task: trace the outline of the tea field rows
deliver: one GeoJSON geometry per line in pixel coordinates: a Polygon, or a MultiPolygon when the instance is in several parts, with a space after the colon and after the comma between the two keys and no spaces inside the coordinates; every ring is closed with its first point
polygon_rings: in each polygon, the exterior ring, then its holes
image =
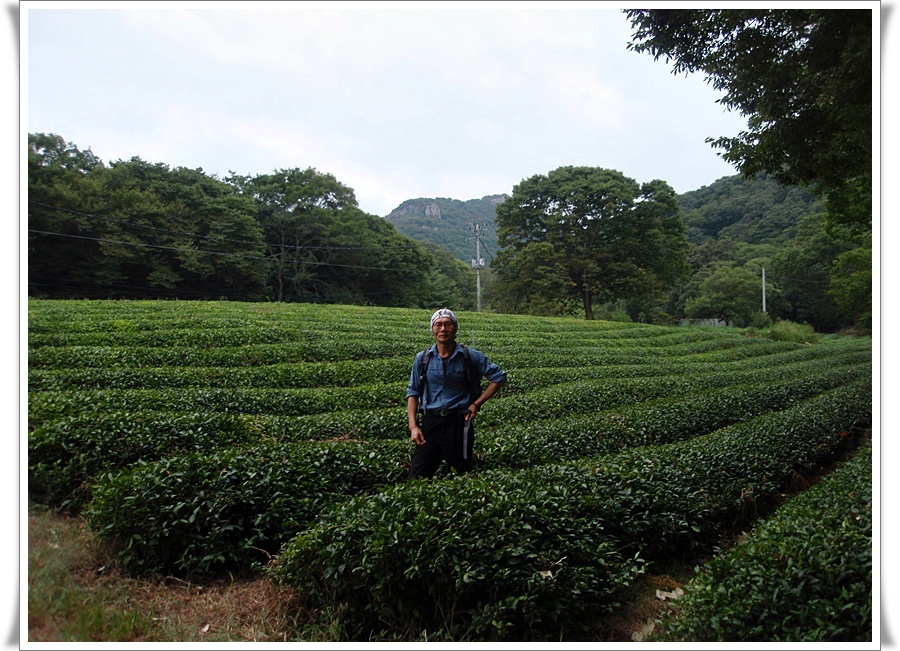
{"type": "Polygon", "coordinates": [[[411,447],[406,426],[404,392],[414,354],[430,344],[429,311],[397,308],[161,301],[31,301],[28,306],[28,476],[30,501],[83,514],[132,572],[165,572],[189,577],[267,567],[271,576],[297,587],[322,612],[331,613],[346,639],[369,639],[379,631],[400,640],[426,629],[451,640],[557,639],[582,634],[585,620],[614,608],[622,589],[658,558],[699,555],[780,498],[787,480],[835,459],[871,421],[872,352],[870,338],[826,338],[814,345],[780,342],[718,330],[489,314],[460,314],[459,340],[483,351],[509,373],[508,386],[478,415],[475,472],[466,477],[404,482],[411,447]]]}

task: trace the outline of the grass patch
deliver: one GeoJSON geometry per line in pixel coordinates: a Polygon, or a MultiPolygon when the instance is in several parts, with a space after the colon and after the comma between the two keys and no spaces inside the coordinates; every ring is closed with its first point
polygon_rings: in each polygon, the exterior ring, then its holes
{"type": "Polygon", "coordinates": [[[174,641],[194,642],[287,641],[295,626],[296,599],[292,590],[275,586],[268,579],[250,578],[222,580],[195,584],[170,577],[132,578],[120,573],[113,558],[106,553],[81,518],[70,517],[30,505],[28,516],[28,642],[151,642],[174,641]]]}

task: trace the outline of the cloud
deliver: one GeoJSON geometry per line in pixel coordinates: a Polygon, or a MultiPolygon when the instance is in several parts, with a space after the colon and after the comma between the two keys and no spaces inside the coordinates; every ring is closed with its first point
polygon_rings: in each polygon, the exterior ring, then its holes
{"type": "Polygon", "coordinates": [[[510,191],[519,180],[565,165],[595,165],[621,170],[639,180],[683,176],[675,187],[682,192],[730,173],[702,140],[709,135],[732,135],[737,128],[713,129],[707,116],[718,107],[696,80],[675,79],[662,64],[626,50],[629,28],[623,13],[605,3],[381,2],[259,2],[249,3],[110,3],[81,10],[76,3],[29,14],[28,130],[56,133],[106,160],[138,156],[153,162],[199,167],[212,173],[264,174],[281,167],[315,167],[354,189],[364,211],[385,215],[405,199],[439,194],[463,200],[510,191]]]}
{"type": "Polygon", "coordinates": [[[558,100],[570,119],[596,126],[611,127],[621,126],[624,120],[627,103],[623,96],[622,90],[600,80],[596,75],[584,70],[574,71],[562,72],[557,80],[558,100]]]}

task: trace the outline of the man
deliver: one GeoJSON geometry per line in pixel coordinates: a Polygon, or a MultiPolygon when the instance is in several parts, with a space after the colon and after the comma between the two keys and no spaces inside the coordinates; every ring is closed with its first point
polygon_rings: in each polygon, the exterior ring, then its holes
{"type": "Polygon", "coordinates": [[[409,426],[412,441],[416,444],[408,477],[433,477],[443,460],[459,474],[471,471],[474,445],[474,432],[472,424],[480,408],[506,383],[506,373],[479,351],[457,344],[458,320],[450,309],[441,309],[432,314],[430,326],[436,344],[416,355],[407,389],[407,406],[409,426]],[[487,388],[482,392],[479,385],[483,376],[489,381],[487,388]]]}

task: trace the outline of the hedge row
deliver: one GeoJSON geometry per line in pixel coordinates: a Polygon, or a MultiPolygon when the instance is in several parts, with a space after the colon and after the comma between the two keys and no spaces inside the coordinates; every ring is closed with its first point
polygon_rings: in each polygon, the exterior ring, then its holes
{"type": "Polygon", "coordinates": [[[256,414],[297,415],[329,412],[334,410],[367,408],[374,405],[387,406],[405,404],[405,382],[362,385],[355,386],[291,389],[215,388],[125,389],[79,390],[38,392],[29,394],[29,422],[35,426],[76,413],[100,412],[117,410],[190,412],[201,411],[256,414]]]}
{"type": "MultiPolygon", "coordinates": [[[[367,329],[361,322],[324,326],[317,330],[290,330],[274,327],[216,328],[198,320],[192,328],[98,334],[71,333],[72,323],[51,334],[29,333],[29,367],[34,368],[78,368],[266,365],[287,362],[334,361],[411,355],[431,342],[427,335],[403,326],[391,331],[367,329]]],[[[653,328],[642,337],[630,338],[608,336],[601,326],[585,334],[563,333],[549,337],[516,330],[495,335],[482,335],[472,344],[488,353],[524,353],[541,358],[540,364],[519,364],[545,366],[543,355],[566,357],[574,352],[597,359],[627,355],[635,358],[672,357],[734,350],[733,355],[754,355],[790,350],[800,345],[689,329],[653,328]]]]}
{"type": "Polygon", "coordinates": [[[180,455],[151,463],[141,462],[132,470],[100,477],[87,512],[92,525],[123,549],[123,562],[130,571],[176,571],[184,573],[201,573],[216,569],[238,569],[259,555],[252,547],[264,548],[270,553],[308,522],[323,506],[333,503],[336,497],[356,493],[361,487],[385,487],[401,480],[406,472],[409,448],[405,440],[366,443],[348,442],[309,444],[270,442],[180,455]]]}
{"type": "MultiPolygon", "coordinates": [[[[202,410],[292,416],[350,409],[369,409],[405,403],[405,387],[410,363],[389,365],[394,372],[394,382],[363,384],[351,380],[371,377],[375,365],[370,359],[364,366],[357,362],[353,366],[337,364],[327,372],[328,364],[318,364],[308,377],[336,378],[346,369],[345,378],[336,385],[297,388],[275,387],[260,388],[237,383],[226,386],[192,386],[90,389],[62,389],[31,392],[29,396],[29,422],[35,426],[75,413],[121,409],[193,412],[202,410]]],[[[614,405],[699,389],[746,381],[739,369],[759,369],[758,358],[750,358],[746,368],[740,362],[728,368],[692,367],[689,373],[662,363],[641,365],[646,375],[632,378],[613,375],[609,381],[586,379],[579,385],[559,385],[540,390],[535,393],[515,396],[515,404],[497,400],[496,423],[509,417],[508,411],[522,413],[525,418],[551,416],[548,412],[532,413],[527,403],[537,401],[540,410],[552,405],[555,413],[571,410],[579,411],[604,409],[614,405]]],[[[539,370],[524,374],[523,383],[547,385],[573,377],[603,374],[606,367],[587,367],[570,373],[539,370]]],[[[864,352],[845,352],[823,348],[832,355],[817,364],[806,362],[807,373],[840,364],[857,364],[869,356],[864,352]]],[[[776,369],[786,370],[785,359],[779,357],[776,369]]],[[[511,394],[518,393],[514,371],[511,394]]],[[[140,377],[140,371],[131,371],[128,375],[133,378],[140,377]]]]}
{"type": "MultiPolygon", "coordinates": [[[[394,381],[409,375],[412,357],[395,356],[384,358],[322,362],[277,363],[265,366],[141,367],[123,367],[29,368],[28,385],[30,391],[65,390],[71,389],[208,387],[293,388],[352,385],[394,381]]],[[[515,355],[506,354],[504,363],[512,364],[512,373],[504,393],[513,393],[571,380],[646,376],[673,373],[709,374],[723,371],[723,361],[708,361],[691,356],[668,359],[661,363],[612,363],[579,357],[575,361],[589,362],[579,365],[573,364],[562,367],[525,367],[515,355]]],[[[795,348],[776,354],[745,358],[728,363],[729,370],[737,371],[781,365],[816,359],[839,359],[843,362],[871,360],[871,348],[867,347],[829,344],[812,347],[795,348]]]]}
{"type": "Polygon", "coordinates": [[[861,369],[871,374],[871,364],[844,366],[832,359],[819,363],[796,364],[791,370],[784,367],[742,372],[727,370],[705,374],[699,373],[666,375],[606,380],[587,380],[563,383],[498,400],[485,410],[480,420],[482,425],[498,426],[509,422],[524,423],[572,415],[597,412],[665,397],[671,397],[751,382],[768,382],[777,383],[794,380],[799,375],[830,374],[836,365],[835,372],[850,375],[861,369]]]}
{"type": "Polygon", "coordinates": [[[677,610],[665,616],[659,641],[728,642],[872,642],[872,449],[871,442],[821,482],[787,502],[746,539],[702,567],[677,603],[677,610]]]}
{"type": "Polygon", "coordinates": [[[765,379],[752,383],[705,390],[689,394],[643,401],[638,404],[624,404],[613,409],[594,413],[578,413],[572,417],[504,425],[487,430],[485,434],[478,433],[478,458],[483,467],[496,468],[526,467],[554,460],[563,460],[613,453],[632,447],[665,444],[696,437],[771,411],[780,411],[833,388],[871,379],[871,365],[819,372],[777,382],[765,379]]]}
{"type": "Polygon", "coordinates": [[[130,412],[116,411],[83,414],[66,418],[36,429],[28,438],[28,477],[29,497],[31,501],[77,512],[91,496],[91,486],[99,475],[119,470],[140,461],[149,461],[190,452],[208,452],[224,446],[246,444],[261,439],[241,415],[224,413],[192,413],[130,412]]]}
{"type": "Polygon", "coordinates": [[[89,524],[111,548],[117,550],[124,569],[133,573],[173,572],[187,576],[242,569],[265,563],[283,542],[307,526],[323,508],[355,494],[369,492],[402,479],[408,467],[407,442],[398,442],[296,444],[265,442],[239,447],[222,448],[211,452],[182,454],[148,463],[142,462],[123,472],[101,476],[93,492],[93,498],[84,513],[89,524]]]}
{"type": "Polygon", "coordinates": [[[352,499],[326,510],[315,524],[285,546],[270,572],[275,579],[299,588],[309,608],[328,613],[346,640],[365,640],[377,636],[417,636],[425,631],[441,640],[576,640],[599,613],[615,607],[616,595],[643,566],[643,559],[692,555],[711,546],[744,512],[750,499],[773,499],[792,470],[814,465],[842,446],[842,432],[871,422],[871,383],[865,382],[832,390],[782,412],[770,413],[702,437],[668,445],[632,449],[620,454],[515,471],[490,471],[462,478],[405,483],[370,497],[352,499]]]}
{"type": "MultiPolygon", "coordinates": [[[[691,382],[640,384],[572,384],[533,393],[525,400],[510,398],[496,403],[479,418],[479,433],[478,460],[482,467],[521,467],[561,459],[619,451],[625,447],[669,442],[703,434],[766,411],[779,410],[817,393],[854,380],[871,376],[871,365],[831,368],[820,362],[796,368],[790,365],[752,373],[755,383],[731,386],[727,383],[746,378],[740,374],[712,375],[692,387],[691,382]],[[601,412],[597,403],[578,398],[578,391],[592,391],[592,397],[617,408],[601,412]],[[677,387],[679,396],[651,400],[650,388],[663,395],[677,387]]],[[[406,440],[406,414],[404,406],[376,409],[349,409],[303,416],[242,416],[226,412],[89,412],[41,425],[29,437],[29,482],[32,500],[78,510],[90,494],[90,483],[99,472],[116,470],[138,460],[150,461],[180,451],[210,451],[219,447],[267,439],[288,442],[344,438],[406,440]]]]}
{"type": "Polygon", "coordinates": [[[271,365],[273,364],[392,357],[397,355],[412,356],[425,344],[373,337],[369,338],[359,335],[358,339],[345,338],[326,341],[314,336],[303,342],[276,344],[254,344],[208,348],[204,347],[172,346],[143,347],[135,346],[83,346],[45,347],[28,350],[29,367],[59,369],[64,368],[159,367],[170,366],[174,367],[219,366],[230,367],[271,365]]]}
{"type": "MultiPolygon", "coordinates": [[[[104,330],[79,331],[77,323],[50,331],[39,328],[29,334],[28,345],[32,348],[75,346],[89,346],[166,347],[170,346],[211,347],[302,342],[311,338],[333,340],[338,336],[356,339],[368,330],[361,323],[368,323],[368,318],[357,321],[327,323],[312,325],[302,322],[294,323],[260,324],[245,320],[234,323],[198,322],[149,329],[136,325],[104,330]]],[[[631,328],[612,331],[597,328],[589,332],[575,333],[569,331],[553,334],[541,332],[532,334],[519,330],[479,333],[480,337],[495,346],[518,346],[533,337],[540,346],[564,345],[572,348],[595,345],[599,341],[614,341],[618,347],[645,347],[651,342],[655,347],[723,339],[722,335],[711,331],[631,328]]],[[[409,336],[411,329],[406,323],[390,327],[379,326],[374,333],[376,337],[400,340],[409,336]]],[[[743,338],[734,336],[735,344],[743,338]]],[[[418,330],[428,333],[427,326],[418,330]]]]}
{"type": "MultiPolygon", "coordinates": [[[[829,368],[839,365],[849,365],[871,363],[871,348],[857,350],[832,347],[824,344],[813,348],[799,348],[776,354],[748,357],[733,361],[709,361],[688,356],[656,363],[635,364],[631,363],[556,367],[515,367],[503,391],[504,396],[558,384],[579,380],[632,378],[671,375],[691,376],[701,381],[711,378],[722,378],[727,374],[742,375],[780,371],[784,373],[795,372],[803,365],[808,364],[811,372],[818,365],[829,368]]],[[[742,383],[752,378],[734,380],[732,384],[742,383]]]]}

